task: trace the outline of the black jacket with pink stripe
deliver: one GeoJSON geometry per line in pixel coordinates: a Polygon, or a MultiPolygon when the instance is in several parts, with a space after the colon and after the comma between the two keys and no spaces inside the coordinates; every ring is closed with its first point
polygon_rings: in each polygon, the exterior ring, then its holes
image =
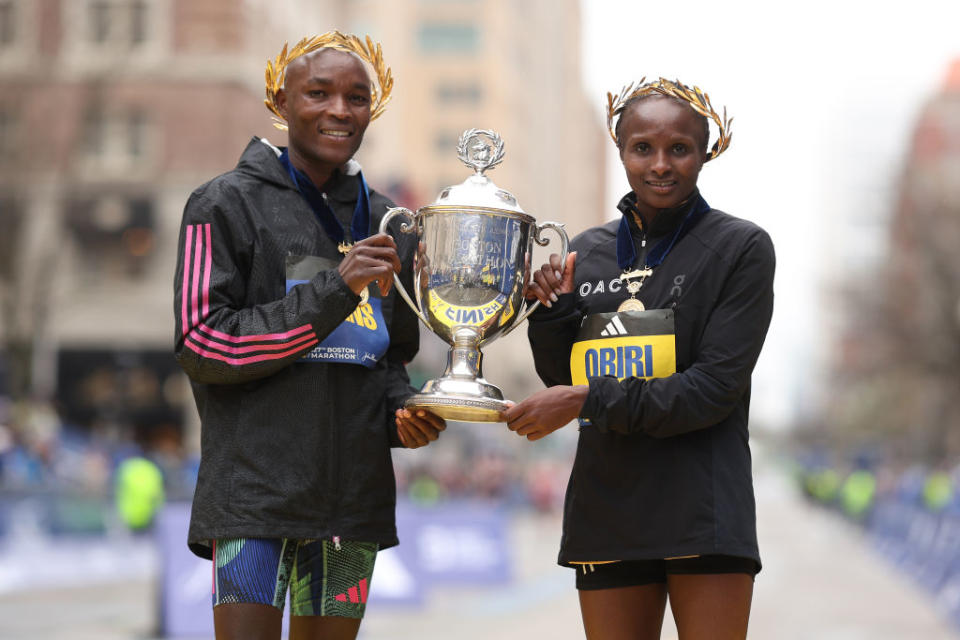
{"type": "MultiPolygon", "coordinates": [[[[189,546],[198,555],[210,558],[210,539],[228,537],[333,538],[380,543],[381,548],[396,545],[394,475],[389,447],[400,446],[392,413],[413,391],[404,366],[418,351],[419,330],[415,316],[392,289],[381,305],[390,336],[390,347],[373,369],[354,364],[299,361],[354,311],[361,299],[349,289],[335,269],[320,272],[308,283],[285,290],[285,259],[292,255],[316,256],[337,261],[343,258],[278,159],[274,148],[254,137],[233,170],[198,188],[189,198],[183,216],[174,286],[175,357],[190,378],[201,422],[201,460],[190,525],[189,546]]],[[[328,203],[336,211],[353,211],[360,180],[356,175],[337,174],[327,186],[328,203]]],[[[414,238],[394,230],[404,271],[401,277],[409,290],[414,238]]],[[[391,202],[371,189],[371,229],[375,231],[391,202]]]]}

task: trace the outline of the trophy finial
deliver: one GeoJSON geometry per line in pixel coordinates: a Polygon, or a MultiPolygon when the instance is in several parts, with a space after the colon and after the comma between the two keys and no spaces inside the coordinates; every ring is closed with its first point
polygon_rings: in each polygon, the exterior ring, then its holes
{"type": "Polygon", "coordinates": [[[458,156],[464,164],[474,169],[477,175],[483,175],[484,171],[492,168],[502,162],[504,155],[504,142],[495,131],[479,129],[468,129],[461,135],[458,144],[458,156]]]}

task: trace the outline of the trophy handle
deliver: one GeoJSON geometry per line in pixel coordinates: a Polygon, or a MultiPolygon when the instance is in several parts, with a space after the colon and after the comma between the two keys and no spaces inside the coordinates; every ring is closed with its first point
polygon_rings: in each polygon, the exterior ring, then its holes
{"type": "MultiPolygon", "coordinates": [[[[401,215],[410,220],[415,222],[417,214],[406,208],[402,207],[389,208],[382,219],[379,228],[379,233],[384,233],[389,235],[388,226],[392,219],[397,216],[401,215]]],[[[405,289],[397,273],[393,273],[394,284],[403,299],[415,314],[425,325],[429,327],[429,322],[424,314],[412,300],[408,293],[405,289]]],[[[400,228],[402,233],[414,233],[416,230],[416,225],[408,222],[403,222],[400,228]]]]}
{"type": "MultiPolygon", "coordinates": [[[[561,248],[560,252],[562,262],[565,266],[568,253],[569,239],[562,223],[548,222],[537,224],[533,232],[533,239],[540,246],[547,246],[550,240],[541,237],[542,232],[547,229],[551,229],[557,233],[561,242],[561,248]]],[[[540,304],[539,300],[536,300],[525,309],[510,326],[501,333],[501,337],[509,333],[523,322],[540,304]]]]}

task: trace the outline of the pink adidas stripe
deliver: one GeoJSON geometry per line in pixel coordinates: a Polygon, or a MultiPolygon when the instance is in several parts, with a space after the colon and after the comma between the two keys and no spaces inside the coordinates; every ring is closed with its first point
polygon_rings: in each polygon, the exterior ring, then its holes
{"type": "Polygon", "coordinates": [[[203,332],[213,337],[227,342],[238,343],[258,341],[281,340],[285,340],[294,336],[307,332],[312,332],[312,325],[306,324],[295,328],[282,333],[265,334],[261,334],[241,336],[233,336],[214,329],[203,323],[198,326],[203,332]]]}
{"type": "Polygon", "coordinates": [[[209,287],[212,264],[212,252],[211,225],[208,223],[203,225],[205,230],[206,240],[205,252],[206,256],[204,268],[204,276],[202,301],[203,301],[202,317],[206,318],[209,313],[209,287]]]}
{"type": "Polygon", "coordinates": [[[200,262],[203,238],[202,237],[202,225],[196,225],[196,243],[194,249],[193,271],[192,282],[192,311],[193,325],[199,324],[199,301],[198,303],[200,276],[201,267],[200,262]]]}
{"type": "Polygon", "coordinates": [[[200,355],[237,365],[282,358],[319,342],[310,323],[279,333],[233,336],[215,329],[202,322],[210,313],[210,283],[212,271],[212,229],[210,223],[187,226],[185,236],[183,278],[181,296],[181,331],[185,338],[185,345],[200,355]],[[232,346],[246,343],[280,341],[275,344],[264,344],[244,346],[232,346]],[[215,340],[227,343],[223,345],[215,340]]]}
{"type": "Polygon", "coordinates": [[[265,345],[253,345],[242,347],[233,347],[214,342],[195,331],[190,333],[188,338],[199,344],[232,354],[239,354],[255,352],[275,351],[290,348],[311,340],[315,340],[316,336],[313,332],[291,341],[282,343],[265,345]]]}
{"type": "Polygon", "coordinates": [[[191,338],[189,335],[184,343],[187,348],[189,348],[200,356],[219,360],[232,365],[244,365],[269,360],[276,360],[301,351],[305,348],[313,345],[319,342],[316,338],[294,348],[285,351],[272,354],[266,354],[255,356],[248,356],[237,358],[229,357],[216,352],[207,350],[192,342],[191,338]]]}
{"type": "Polygon", "coordinates": [[[182,310],[182,319],[181,333],[186,334],[190,328],[188,322],[189,275],[191,270],[191,261],[193,230],[193,225],[188,225],[186,233],[184,257],[183,278],[181,294],[182,310]]]}

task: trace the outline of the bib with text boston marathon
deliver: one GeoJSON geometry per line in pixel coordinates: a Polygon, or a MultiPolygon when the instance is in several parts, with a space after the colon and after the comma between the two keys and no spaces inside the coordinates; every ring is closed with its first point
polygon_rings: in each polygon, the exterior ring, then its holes
{"type": "MultiPolygon", "coordinates": [[[[375,282],[369,285],[356,309],[318,345],[300,360],[306,362],[333,362],[363,365],[372,369],[388,349],[390,340],[382,310],[382,299],[375,282]]],[[[314,256],[288,256],[286,260],[286,292],[290,291],[294,286],[309,282],[319,271],[337,268],[337,261],[314,256]]]]}

